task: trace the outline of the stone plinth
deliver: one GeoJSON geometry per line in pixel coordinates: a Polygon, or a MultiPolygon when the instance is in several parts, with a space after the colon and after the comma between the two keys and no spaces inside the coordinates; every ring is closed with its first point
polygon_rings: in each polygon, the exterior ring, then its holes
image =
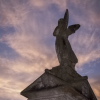
{"type": "Polygon", "coordinates": [[[50,71],[47,71],[42,75],[34,82],[21,92],[22,95],[28,98],[28,100],[97,100],[88,82],[86,77],[84,77],[80,79],[76,79],[72,81],[65,81],[61,79],[59,78],[61,77],[54,76],[51,72],[53,71],[48,72],[50,71]]]}

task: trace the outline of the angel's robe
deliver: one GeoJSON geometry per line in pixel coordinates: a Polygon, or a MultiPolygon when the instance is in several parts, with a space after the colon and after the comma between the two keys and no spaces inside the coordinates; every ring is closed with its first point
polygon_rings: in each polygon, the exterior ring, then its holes
{"type": "Polygon", "coordinates": [[[56,51],[59,63],[62,64],[66,64],[70,65],[72,63],[76,64],[78,61],[78,60],[75,54],[72,49],[72,48],[68,39],[68,36],[72,34],[73,33],[70,29],[66,28],[65,30],[60,29],[59,26],[57,26],[54,31],[53,35],[56,36],[56,43],[55,41],[56,51]]]}

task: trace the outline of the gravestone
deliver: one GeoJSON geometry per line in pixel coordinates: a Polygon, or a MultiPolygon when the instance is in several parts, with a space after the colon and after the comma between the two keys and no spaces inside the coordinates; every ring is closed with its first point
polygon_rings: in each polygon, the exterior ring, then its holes
{"type": "Polygon", "coordinates": [[[21,92],[21,95],[25,96],[29,100],[97,100],[95,95],[88,81],[88,77],[86,76],[82,76],[78,74],[75,70],[75,66],[77,62],[78,64],[78,60],[72,48],[68,39],[69,35],[70,35],[76,32],[80,27],[80,25],[79,24],[75,24],[70,26],[68,26],[68,21],[69,17],[68,8],[65,13],[64,18],[59,19],[58,24],[58,25],[55,29],[53,34],[56,38],[55,47],[56,47],[56,51],[58,59],[60,65],[52,68],[51,70],[46,69],[44,73],[37,79],[31,84],[21,92]]]}

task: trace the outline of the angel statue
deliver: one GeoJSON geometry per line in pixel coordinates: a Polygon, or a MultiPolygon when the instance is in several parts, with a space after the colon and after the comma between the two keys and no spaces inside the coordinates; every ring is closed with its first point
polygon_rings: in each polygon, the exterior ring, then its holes
{"type": "Polygon", "coordinates": [[[58,20],[58,25],[55,29],[53,33],[54,36],[56,36],[56,42],[55,43],[57,56],[58,58],[58,60],[61,66],[63,65],[63,66],[67,65],[73,67],[71,68],[75,68],[75,64],[78,63],[78,60],[74,52],[73,51],[68,39],[68,36],[74,33],[75,33],[75,31],[79,29],[80,25],[79,24],[75,24],[68,27],[68,21],[69,17],[68,8],[65,13],[64,18],[62,18],[58,20]]]}
{"type": "Polygon", "coordinates": [[[27,100],[97,100],[97,99],[88,81],[88,77],[86,76],[82,76],[75,71],[75,65],[78,61],[78,60],[72,48],[68,39],[68,36],[74,33],[75,33],[75,31],[79,29],[80,25],[79,24],[75,24],[68,27],[68,10],[66,10],[64,17],[64,18],[59,19],[58,24],[58,25],[55,29],[53,34],[56,38],[56,44],[55,42],[57,55],[58,56],[58,60],[60,64],[60,66],[56,66],[51,69],[45,69],[45,71],[42,75],[26,88],[21,92],[21,96],[22,95],[28,98],[27,100]]]}

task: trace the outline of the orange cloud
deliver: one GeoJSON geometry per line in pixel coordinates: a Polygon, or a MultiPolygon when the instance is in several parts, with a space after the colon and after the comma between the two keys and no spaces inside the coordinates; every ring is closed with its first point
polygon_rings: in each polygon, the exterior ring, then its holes
{"type": "Polygon", "coordinates": [[[40,10],[44,9],[42,10],[44,10],[48,8],[48,6],[52,5],[53,4],[57,5],[60,9],[58,10],[65,10],[67,7],[67,1],[69,0],[61,0],[63,1],[59,0],[50,0],[52,1],[46,0],[47,1],[43,0],[39,0],[35,1],[36,0],[30,0],[30,4],[34,7],[36,7],[40,10]]]}
{"type": "Polygon", "coordinates": [[[99,86],[100,82],[99,79],[95,78],[96,79],[89,79],[90,82],[94,92],[96,95],[98,100],[100,100],[100,84],[99,86]]]}

